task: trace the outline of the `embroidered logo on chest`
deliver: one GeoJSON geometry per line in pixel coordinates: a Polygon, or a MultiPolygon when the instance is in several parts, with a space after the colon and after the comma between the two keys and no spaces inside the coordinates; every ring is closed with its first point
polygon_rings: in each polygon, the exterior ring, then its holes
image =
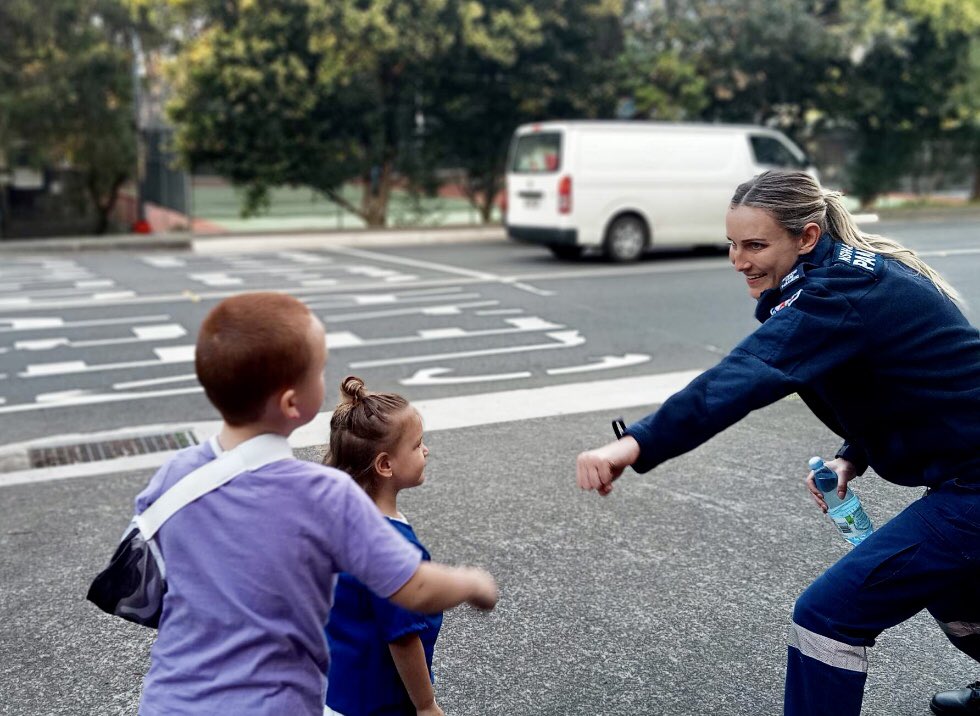
{"type": "Polygon", "coordinates": [[[802,289],[798,289],[794,294],[777,305],[771,309],[770,314],[771,316],[783,309],[791,305],[795,302],[802,293],[802,289]]]}

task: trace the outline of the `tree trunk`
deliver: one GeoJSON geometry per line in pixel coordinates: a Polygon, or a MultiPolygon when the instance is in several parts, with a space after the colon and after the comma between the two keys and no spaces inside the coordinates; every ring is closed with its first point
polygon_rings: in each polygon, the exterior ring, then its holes
{"type": "Polygon", "coordinates": [[[973,182],[970,197],[970,201],[980,201],[980,155],[974,155],[973,182]]]}
{"type": "Polygon", "coordinates": [[[479,208],[482,224],[489,224],[493,219],[493,211],[496,200],[501,187],[501,182],[498,174],[494,173],[487,176],[482,184],[486,188],[482,195],[479,208]]]}
{"type": "Polygon", "coordinates": [[[119,189],[127,178],[125,174],[116,176],[109,190],[107,195],[103,196],[99,191],[94,172],[90,171],[87,184],[89,193],[97,213],[95,229],[94,233],[99,236],[106,233],[109,223],[109,216],[117,201],[119,189]]]}
{"type": "Polygon", "coordinates": [[[393,181],[393,162],[386,159],[382,165],[373,167],[369,175],[365,179],[362,197],[360,214],[369,227],[374,228],[386,227],[387,223],[387,212],[393,181]]]}

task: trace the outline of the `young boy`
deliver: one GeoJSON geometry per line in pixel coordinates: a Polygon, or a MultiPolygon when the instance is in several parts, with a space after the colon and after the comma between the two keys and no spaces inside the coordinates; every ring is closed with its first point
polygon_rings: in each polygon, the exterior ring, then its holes
{"type": "Polygon", "coordinates": [[[217,455],[259,435],[273,436],[283,458],[246,472],[180,510],[158,530],[157,540],[166,565],[167,592],[140,704],[140,716],[170,716],[211,714],[320,716],[323,712],[328,655],[323,629],[330,611],[335,574],[348,571],[379,595],[414,611],[435,612],[466,602],[489,610],[498,598],[493,578],[481,570],[420,562],[420,554],[389,525],[360,487],[339,470],[289,458],[287,436],[317,415],[324,397],[323,372],[327,355],[324,327],[303,303],[282,293],[251,293],[225,299],[210,312],[201,327],[196,348],[196,372],[208,398],[222,415],[223,425],[215,440],[180,451],[159,470],[135,502],[139,514],[176,482],[217,455]]]}

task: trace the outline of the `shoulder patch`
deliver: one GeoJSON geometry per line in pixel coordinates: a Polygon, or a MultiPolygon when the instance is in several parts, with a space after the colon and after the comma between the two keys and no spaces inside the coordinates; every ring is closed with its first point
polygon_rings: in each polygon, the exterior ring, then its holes
{"type": "Polygon", "coordinates": [[[882,260],[880,256],[872,252],[857,248],[844,244],[838,244],[835,249],[834,263],[838,263],[856,267],[873,274],[879,273],[882,260]]]}
{"type": "Polygon", "coordinates": [[[770,316],[774,315],[777,312],[791,305],[798,299],[804,289],[800,288],[791,296],[778,304],[770,310],[770,316]]]}
{"type": "Polygon", "coordinates": [[[781,280],[779,288],[782,291],[794,283],[803,278],[804,272],[802,266],[796,266],[781,280]]]}

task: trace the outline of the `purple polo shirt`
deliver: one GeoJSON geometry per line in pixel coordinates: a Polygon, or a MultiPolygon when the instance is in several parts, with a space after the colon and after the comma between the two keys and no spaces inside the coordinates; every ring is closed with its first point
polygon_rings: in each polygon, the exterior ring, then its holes
{"type": "MultiPolygon", "coordinates": [[[[399,535],[347,473],[309,462],[286,459],[244,473],[177,512],[156,535],[165,562],[167,586],[157,640],[152,648],[150,669],[144,680],[140,716],[272,715],[322,716],[329,657],[324,630],[330,611],[336,574],[341,571],[353,574],[379,596],[388,597],[408,582],[420,563],[420,552],[399,535]]],[[[136,499],[136,513],[142,512],[176,481],[216,457],[210,442],[178,452],[154,477],[136,499]]]]}

